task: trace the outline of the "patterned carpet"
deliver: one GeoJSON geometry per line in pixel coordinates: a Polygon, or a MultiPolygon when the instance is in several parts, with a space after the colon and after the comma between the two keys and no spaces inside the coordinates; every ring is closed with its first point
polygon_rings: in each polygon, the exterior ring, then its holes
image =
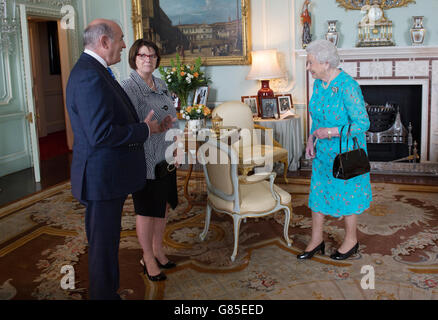
{"type": "MultiPolygon", "coordinates": [[[[190,190],[199,203],[189,213],[184,213],[187,203],[183,196],[182,177],[179,177],[180,205],[171,213],[165,235],[165,243],[169,257],[178,263],[178,267],[166,272],[168,281],[156,283],[150,282],[143,274],[139,262],[142,253],[135,234],[135,217],[131,198],[126,201],[122,223],[122,239],[120,249],[120,293],[124,299],[176,299],[180,300],[197,299],[265,300],[272,299],[340,300],[349,299],[365,300],[398,299],[438,299],[438,187],[430,187],[377,183],[373,184],[373,202],[371,208],[359,217],[360,252],[349,259],[338,263],[328,257],[341,243],[344,233],[343,222],[336,219],[326,219],[325,228],[326,254],[307,261],[298,261],[295,255],[303,249],[310,238],[311,216],[307,205],[309,181],[294,179],[289,185],[280,185],[292,194],[294,212],[289,232],[293,245],[288,249],[282,236],[284,214],[279,213],[258,219],[249,219],[241,225],[239,251],[235,263],[230,260],[233,244],[232,221],[228,216],[213,214],[211,227],[206,240],[202,243],[198,237],[204,226],[205,185],[201,177],[190,180],[190,190]],[[372,266],[375,278],[374,288],[363,289],[364,277],[372,275],[369,271],[361,269],[365,266],[372,266]]],[[[0,299],[87,299],[87,243],[84,231],[84,209],[71,195],[69,183],[65,183],[4,207],[0,208],[0,299]],[[74,289],[63,289],[60,284],[65,275],[60,271],[66,264],[74,267],[74,289]]]]}

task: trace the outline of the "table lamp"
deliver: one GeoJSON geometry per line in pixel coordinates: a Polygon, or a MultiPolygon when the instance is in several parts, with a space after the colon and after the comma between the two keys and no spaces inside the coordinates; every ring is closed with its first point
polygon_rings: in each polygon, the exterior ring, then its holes
{"type": "Polygon", "coordinates": [[[263,50],[255,51],[251,52],[252,56],[252,63],[250,71],[246,78],[248,80],[261,80],[262,86],[258,92],[258,96],[259,104],[261,104],[261,98],[274,98],[274,94],[273,90],[269,86],[269,79],[280,78],[284,76],[284,74],[280,68],[277,57],[277,50],[273,49],[271,50],[263,50]]]}

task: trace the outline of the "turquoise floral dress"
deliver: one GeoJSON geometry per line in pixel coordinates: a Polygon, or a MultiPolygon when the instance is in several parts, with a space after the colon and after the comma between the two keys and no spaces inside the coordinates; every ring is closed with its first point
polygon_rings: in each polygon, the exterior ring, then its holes
{"type": "MultiPolygon", "coordinates": [[[[312,173],[309,200],[309,206],[312,211],[336,217],[362,213],[369,207],[372,197],[369,173],[347,180],[335,179],[332,172],[334,159],[339,151],[339,136],[331,139],[318,139],[315,148],[316,155],[312,163],[312,173]]],[[[309,110],[312,120],[311,134],[319,128],[338,127],[340,133],[342,126],[346,126],[342,132],[342,144],[343,152],[347,151],[346,147],[348,126],[351,123],[351,135],[357,137],[360,147],[367,150],[365,133],[368,129],[370,124],[360,86],[353,78],[341,69],[340,73],[330,84],[326,89],[322,85],[322,79],[315,80],[313,94],[309,106],[309,110]]],[[[353,149],[353,140],[349,138],[348,150],[353,149]]]]}

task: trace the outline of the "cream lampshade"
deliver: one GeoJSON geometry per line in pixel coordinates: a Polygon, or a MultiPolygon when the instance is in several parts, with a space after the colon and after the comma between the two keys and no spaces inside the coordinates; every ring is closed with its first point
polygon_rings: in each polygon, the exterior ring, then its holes
{"type": "Polygon", "coordinates": [[[252,56],[252,63],[250,71],[246,78],[248,80],[261,80],[262,84],[261,88],[258,92],[259,103],[261,103],[261,98],[265,98],[274,97],[274,93],[272,89],[269,88],[269,79],[282,78],[284,74],[279,65],[277,57],[277,50],[272,49],[270,50],[265,50],[255,51],[251,52],[252,56]]]}

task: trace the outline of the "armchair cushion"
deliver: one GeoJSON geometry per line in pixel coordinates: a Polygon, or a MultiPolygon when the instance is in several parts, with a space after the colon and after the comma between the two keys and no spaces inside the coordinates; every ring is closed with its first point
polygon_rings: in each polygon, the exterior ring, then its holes
{"type": "Polygon", "coordinates": [[[253,116],[250,108],[245,104],[239,101],[231,101],[220,104],[221,105],[213,109],[212,117],[219,115],[223,120],[223,126],[236,126],[240,128],[244,128],[252,130],[254,127],[253,116]]]}
{"type": "Polygon", "coordinates": [[[271,138],[273,141],[274,146],[264,145],[262,141],[258,140],[262,137],[252,134],[254,128],[266,130],[264,127],[254,124],[252,112],[250,108],[245,104],[239,101],[228,101],[213,109],[212,116],[214,117],[218,114],[223,120],[223,126],[236,126],[242,129],[250,129],[240,131],[241,137],[238,141],[233,143],[233,148],[238,152],[241,163],[245,164],[255,164],[262,165],[267,162],[264,160],[272,157],[273,162],[282,162],[284,166],[283,178],[287,183],[288,155],[288,151],[284,148],[276,141],[271,138]],[[264,146],[262,148],[252,147],[255,146],[260,146],[264,146]]]}
{"type": "MultiPolygon", "coordinates": [[[[239,188],[240,194],[240,210],[239,214],[245,214],[253,212],[255,213],[264,211],[267,212],[275,208],[276,204],[275,199],[266,195],[271,193],[269,181],[263,181],[263,182],[251,184],[240,184],[239,188]]],[[[209,192],[208,198],[214,208],[225,211],[233,212],[233,201],[227,201],[209,192]]],[[[288,205],[291,201],[291,195],[278,186],[274,185],[274,191],[278,193],[280,197],[280,203],[283,205],[288,205]]]]}
{"type": "Polygon", "coordinates": [[[271,172],[266,172],[247,177],[238,176],[238,155],[235,149],[226,144],[211,140],[206,141],[207,147],[215,148],[217,150],[211,150],[221,159],[220,164],[213,162],[206,161],[206,154],[200,153],[207,185],[208,198],[204,229],[199,238],[204,241],[208,231],[211,218],[211,213],[213,209],[219,212],[225,213],[233,217],[234,229],[234,249],[231,258],[233,262],[237,254],[240,220],[249,217],[265,216],[281,210],[285,213],[284,236],[288,246],[290,246],[291,242],[288,235],[288,229],[292,210],[290,194],[274,184],[276,174],[271,172]],[[269,177],[269,181],[265,180],[269,177]]]}
{"type": "Polygon", "coordinates": [[[244,164],[248,164],[252,161],[255,163],[263,163],[265,158],[272,157],[274,163],[280,160],[288,157],[288,152],[286,149],[273,146],[263,145],[249,146],[241,146],[239,150],[239,154],[244,164]]]}

